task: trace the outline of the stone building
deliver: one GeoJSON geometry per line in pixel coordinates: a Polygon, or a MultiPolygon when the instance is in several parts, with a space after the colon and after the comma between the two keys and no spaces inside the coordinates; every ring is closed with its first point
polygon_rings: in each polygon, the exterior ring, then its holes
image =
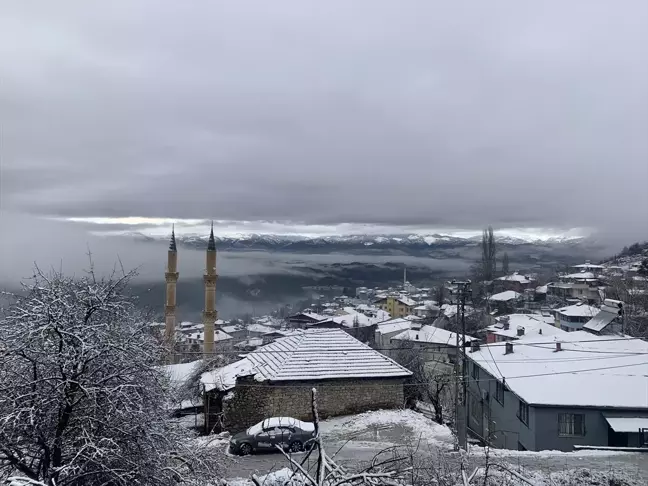
{"type": "Polygon", "coordinates": [[[311,390],[316,387],[318,394],[318,410],[321,418],[379,409],[403,407],[404,403],[404,384],[412,372],[339,329],[307,329],[277,340],[250,353],[243,359],[217,370],[203,374],[201,380],[204,395],[205,423],[207,431],[226,429],[235,432],[267,418],[275,416],[288,416],[303,420],[311,420],[311,390]]]}

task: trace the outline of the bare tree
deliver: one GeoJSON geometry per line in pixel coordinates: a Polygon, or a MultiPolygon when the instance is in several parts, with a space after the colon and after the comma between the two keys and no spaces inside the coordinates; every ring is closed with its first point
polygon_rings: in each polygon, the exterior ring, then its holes
{"type": "Polygon", "coordinates": [[[624,304],[623,310],[624,314],[624,332],[629,335],[644,338],[648,338],[648,282],[631,278],[612,278],[607,281],[606,293],[606,297],[621,300],[624,304]]]}
{"type": "Polygon", "coordinates": [[[432,295],[434,300],[438,303],[439,306],[443,305],[445,298],[446,290],[444,285],[442,284],[437,285],[439,286],[434,287],[432,295]]]}
{"type": "Polygon", "coordinates": [[[503,255],[502,262],[502,272],[504,275],[508,275],[509,271],[509,257],[507,252],[506,251],[503,255]]]}
{"type": "Polygon", "coordinates": [[[481,247],[482,251],[481,266],[480,268],[481,272],[481,280],[490,281],[494,278],[496,271],[496,261],[497,249],[495,241],[494,232],[492,226],[487,227],[489,228],[483,230],[481,247]]]}
{"type": "Polygon", "coordinates": [[[0,322],[3,341],[0,345],[0,476],[16,475],[51,486],[72,486],[92,484],[119,485],[168,485],[188,482],[204,466],[185,445],[187,436],[170,421],[167,408],[170,399],[168,378],[156,369],[164,350],[150,332],[148,323],[139,318],[134,301],[127,294],[127,285],[134,273],[98,278],[92,271],[80,278],[70,278],[56,272],[47,275],[36,269],[32,282],[24,287],[24,295],[6,310],[0,322]]]}
{"type": "Polygon", "coordinates": [[[405,341],[394,353],[394,359],[399,363],[412,371],[411,386],[406,387],[407,400],[411,402],[419,400],[431,404],[434,410],[434,420],[441,425],[445,423],[445,414],[452,410],[453,404],[453,376],[449,361],[443,364],[441,357],[405,341]]]}

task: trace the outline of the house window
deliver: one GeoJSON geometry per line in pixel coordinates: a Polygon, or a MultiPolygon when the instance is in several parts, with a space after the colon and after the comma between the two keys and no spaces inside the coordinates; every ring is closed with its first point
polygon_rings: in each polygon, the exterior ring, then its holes
{"type": "Polygon", "coordinates": [[[473,361],[472,366],[472,378],[475,380],[479,380],[479,366],[475,363],[473,361]]]}
{"type": "Polygon", "coordinates": [[[526,425],[528,425],[529,413],[529,409],[528,404],[521,400],[520,399],[519,404],[518,417],[520,421],[526,425]]]}
{"type": "Polygon", "coordinates": [[[559,431],[559,436],[585,436],[585,418],[583,414],[570,414],[567,413],[558,415],[559,431]]]}
{"type": "Polygon", "coordinates": [[[504,388],[504,384],[498,381],[496,383],[496,392],[495,397],[498,402],[502,405],[504,405],[504,393],[505,389],[504,388]]]}

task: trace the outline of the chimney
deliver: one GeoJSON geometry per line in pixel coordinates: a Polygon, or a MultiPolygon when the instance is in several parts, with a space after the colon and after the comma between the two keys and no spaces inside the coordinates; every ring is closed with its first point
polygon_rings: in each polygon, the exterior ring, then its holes
{"type": "Polygon", "coordinates": [[[522,326],[518,326],[517,329],[517,336],[523,336],[525,333],[525,328],[522,326]]]}
{"type": "Polygon", "coordinates": [[[476,352],[480,350],[480,345],[479,341],[474,340],[476,341],[471,341],[471,353],[474,352],[476,352]]]}
{"type": "Polygon", "coordinates": [[[417,333],[415,337],[416,340],[419,340],[419,334],[417,333]]]}
{"type": "Polygon", "coordinates": [[[539,334],[542,335],[542,329],[539,329],[539,334]]]}
{"type": "Polygon", "coordinates": [[[561,343],[562,342],[556,342],[555,345],[555,352],[558,352],[562,350],[561,343]]]}
{"type": "Polygon", "coordinates": [[[509,330],[510,325],[509,320],[510,320],[508,316],[502,316],[500,319],[500,320],[503,325],[503,329],[505,330],[509,330]]]}
{"type": "Polygon", "coordinates": [[[506,342],[505,345],[505,355],[513,353],[513,343],[510,342],[506,342]]]}

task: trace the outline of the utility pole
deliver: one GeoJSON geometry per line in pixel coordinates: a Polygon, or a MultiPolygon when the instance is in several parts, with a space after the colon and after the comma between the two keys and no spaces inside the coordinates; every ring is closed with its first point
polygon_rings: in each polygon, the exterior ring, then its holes
{"type": "Polygon", "coordinates": [[[465,343],[466,325],[465,320],[465,304],[467,289],[470,288],[471,280],[465,281],[453,281],[452,283],[457,286],[457,303],[456,326],[455,332],[456,336],[456,353],[454,367],[455,383],[454,381],[455,401],[455,429],[457,437],[457,441],[455,444],[455,451],[459,448],[466,448],[467,440],[468,409],[467,404],[466,362],[465,351],[464,347],[465,343]],[[461,382],[461,400],[459,393],[459,379],[461,382]],[[459,335],[461,325],[461,339],[459,335]],[[461,406],[463,408],[460,413],[461,406]]]}

